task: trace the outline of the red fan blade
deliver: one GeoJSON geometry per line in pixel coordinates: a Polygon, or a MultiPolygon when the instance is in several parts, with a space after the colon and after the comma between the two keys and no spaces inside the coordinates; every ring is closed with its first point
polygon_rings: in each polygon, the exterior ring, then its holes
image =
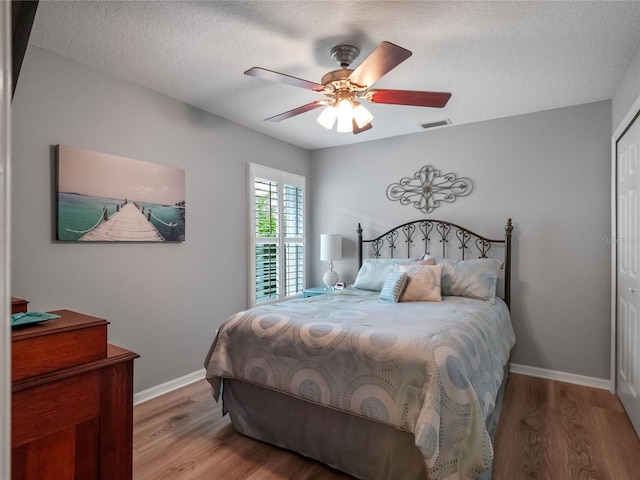
{"type": "Polygon", "coordinates": [[[302,79],[281,73],[258,67],[254,67],[244,72],[245,75],[251,76],[265,80],[280,83],[282,83],[306,89],[321,92],[325,87],[324,85],[302,79]]]}
{"type": "Polygon", "coordinates": [[[372,90],[367,93],[366,98],[373,103],[405,105],[426,107],[443,108],[451,97],[451,93],[439,92],[412,91],[404,90],[372,90]]]}
{"type": "Polygon", "coordinates": [[[371,122],[365,125],[364,127],[360,128],[357,124],[354,118],[352,121],[353,130],[353,134],[358,134],[368,130],[372,128],[372,126],[371,122]]]}
{"type": "Polygon", "coordinates": [[[369,87],[383,76],[412,55],[412,52],[389,42],[383,41],[376,48],[349,76],[349,81],[353,84],[363,87],[369,87]]]}
{"type": "Polygon", "coordinates": [[[327,105],[327,100],[319,100],[304,105],[280,114],[265,119],[265,121],[278,122],[306,112],[327,105]]]}

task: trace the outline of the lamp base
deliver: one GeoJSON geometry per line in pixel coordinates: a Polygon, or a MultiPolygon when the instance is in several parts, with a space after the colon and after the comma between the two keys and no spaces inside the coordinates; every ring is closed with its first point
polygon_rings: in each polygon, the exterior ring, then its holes
{"type": "Polygon", "coordinates": [[[323,281],[327,287],[334,288],[335,284],[339,281],[339,276],[336,271],[330,270],[326,272],[325,272],[323,276],[323,281]]]}

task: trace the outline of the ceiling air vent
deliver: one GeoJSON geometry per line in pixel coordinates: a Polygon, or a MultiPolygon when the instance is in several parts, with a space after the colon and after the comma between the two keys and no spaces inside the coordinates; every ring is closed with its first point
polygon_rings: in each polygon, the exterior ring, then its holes
{"type": "Polygon", "coordinates": [[[444,126],[452,124],[450,123],[452,122],[449,119],[435,122],[421,124],[422,129],[427,129],[444,126]]]}

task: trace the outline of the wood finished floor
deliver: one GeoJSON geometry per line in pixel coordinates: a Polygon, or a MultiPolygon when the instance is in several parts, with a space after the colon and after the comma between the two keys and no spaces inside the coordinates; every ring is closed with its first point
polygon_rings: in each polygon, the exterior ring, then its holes
{"type": "MultiPolygon", "coordinates": [[[[640,443],[618,399],[606,391],[520,375],[512,374],[506,389],[503,411],[496,436],[493,480],[631,480],[640,478],[640,443]]],[[[134,480],[241,480],[345,480],[353,478],[316,462],[284,450],[245,437],[235,432],[226,417],[221,417],[221,407],[213,401],[208,384],[203,380],[134,407],[134,480]]]]}

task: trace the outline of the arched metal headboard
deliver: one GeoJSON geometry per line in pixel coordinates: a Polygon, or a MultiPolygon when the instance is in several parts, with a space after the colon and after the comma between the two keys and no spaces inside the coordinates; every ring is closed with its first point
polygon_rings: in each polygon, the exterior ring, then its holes
{"type": "Polygon", "coordinates": [[[401,258],[422,257],[425,253],[450,258],[455,251],[460,259],[487,258],[494,244],[504,244],[504,294],[503,298],[510,307],[511,273],[511,241],[513,229],[512,219],[510,217],[505,226],[505,238],[499,240],[489,239],[470,230],[450,222],[433,219],[416,220],[402,224],[375,238],[367,240],[363,240],[361,224],[358,224],[358,253],[359,267],[363,262],[363,253],[365,244],[369,244],[372,250],[372,258],[378,258],[384,256],[401,258]],[[474,250],[478,257],[472,257],[474,250]]]}

